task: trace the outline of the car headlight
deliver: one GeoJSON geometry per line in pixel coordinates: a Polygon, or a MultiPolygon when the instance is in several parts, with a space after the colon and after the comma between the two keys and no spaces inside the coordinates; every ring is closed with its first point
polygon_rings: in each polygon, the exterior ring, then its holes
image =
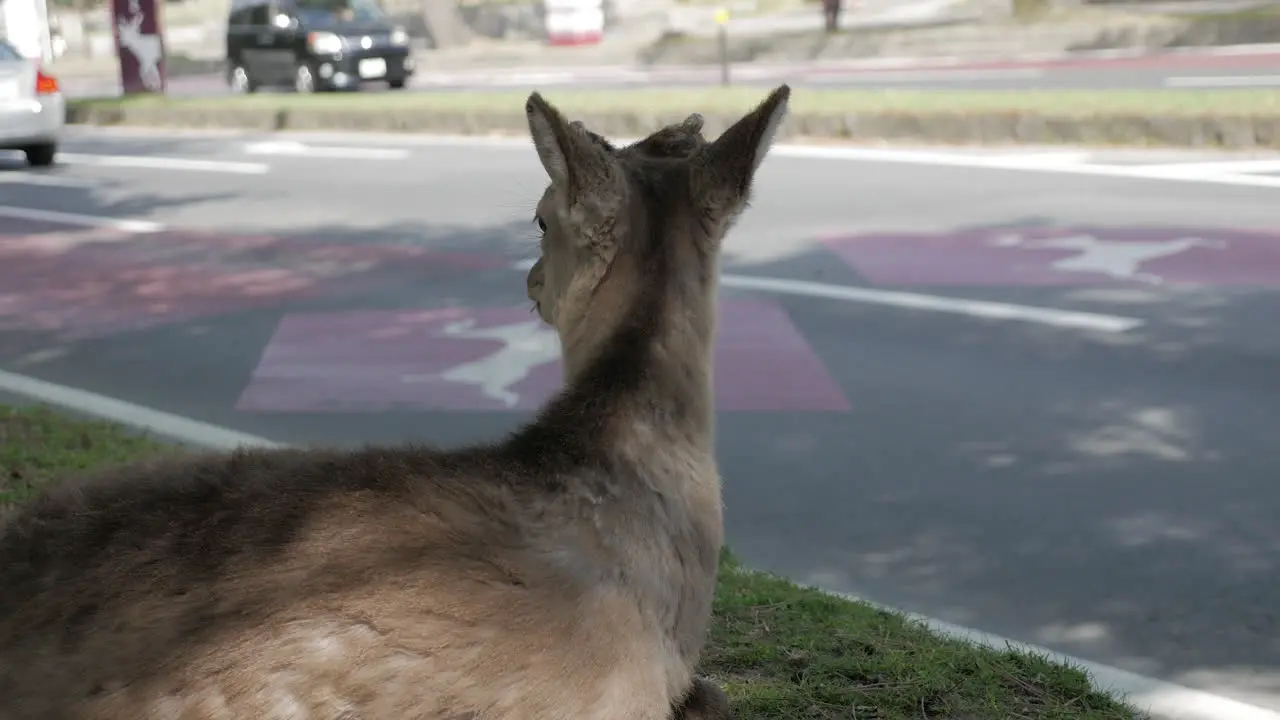
{"type": "Polygon", "coordinates": [[[390,35],[390,44],[397,46],[403,46],[407,45],[409,41],[409,37],[406,31],[402,28],[395,28],[390,35]]]}
{"type": "Polygon", "coordinates": [[[343,50],[344,44],[341,37],[331,32],[313,32],[308,35],[308,44],[312,53],[323,54],[336,54],[343,50]]]}

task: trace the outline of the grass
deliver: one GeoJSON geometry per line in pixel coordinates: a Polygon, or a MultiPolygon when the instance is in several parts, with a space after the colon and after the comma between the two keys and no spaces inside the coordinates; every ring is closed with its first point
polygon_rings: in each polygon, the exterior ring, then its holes
{"type": "MultiPolygon", "coordinates": [[[[816,89],[802,88],[793,93],[792,110],[797,113],[840,114],[875,112],[936,113],[1029,112],[1081,118],[1109,114],[1172,115],[1280,115],[1280,89],[1184,90],[1085,90],[987,91],[816,89]]],[[[397,111],[488,112],[521,113],[528,91],[444,91],[416,93],[272,94],[216,98],[174,98],[142,97],[71,100],[71,106],[142,106],[163,104],[194,109],[234,108],[303,111],[341,110],[384,114],[397,111]]],[[[766,87],[690,88],[581,91],[549,91],[545,96],[567,112],[625,112],[655,114],[698,112],[707,113],[742,113],[764,98],[766,87]]]]}
{"type": "Polygon", "coordinates": [[[162,452],[172,452],[171,447],[122,429],[110,423],[86,420],[73,420],[45,408],[16,408],[0,405],[0,516],[10,507],[28,498],[42,486],[65,474],[128,461],[162,452]]]}
{"type": "MultiPolygon", "coordinates": [[[[1134,709],[1092,687],[1085,673],[1031,655],[977,647],[940,637],[904,617],[796,585],[777,577],[746,570],[727,551],[722,559],[713,626],[701,671],[727,690],[738,720],[921,720],[931,718],[954,720],[1117,720],[1141,717],[1134,709]]],[[[65,474],[175,450],[107,423],[74,419],[46,409],[0,407],[0,503],[16,503],[65,474]]]]}

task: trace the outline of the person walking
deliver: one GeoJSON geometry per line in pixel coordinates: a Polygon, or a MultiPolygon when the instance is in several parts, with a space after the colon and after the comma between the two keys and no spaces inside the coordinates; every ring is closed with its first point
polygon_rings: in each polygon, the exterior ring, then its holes
{"type": "Polygon", "coordinates": [[[831,33],[837,32],[839,28],[839,15],[841,10],[842,0],[822,0],[826,32],[831,33]]]}

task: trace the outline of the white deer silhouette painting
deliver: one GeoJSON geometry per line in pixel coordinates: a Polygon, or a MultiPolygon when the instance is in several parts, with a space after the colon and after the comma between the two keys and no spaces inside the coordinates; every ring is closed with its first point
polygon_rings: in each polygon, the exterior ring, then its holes
{"type": "Polygon", "coordinates": [[[1115,241],[1103,240],[1090,235],[1078,235],[1051,239],[1027,240],[1015,235],[999,237],[992,244],[1003,247],[1066,249],[1075,250],[1079,253],[1051,262],[1054,268],[1068,272],[1099,273],[1115,278],[1135,280],[1151,284],[1160,284],[1165,281],[1160,276],[1140,271],[1143,263],[1156,259],[1175,255],[1195,247],[1222,249],[1226,247],[1225,242],[1191,237],[1159,241],[1115,241]]]}
{"type": "Polygon", "coordinates": [[[137,60],[143,85],[149,90],[158,91],[161,86],[159,64],[162,55],[161,38],[156,34],[143,34],[140,27],[145,15],[139,10],[135,9],[135,13],[129,19],[117,21],[118,38],[121,46],[129,51],[137,60]]]}
{"type": "Polygon", "coordinates": [[[402,375],[401,382],[412,383],[440,380],[477,386],[485,396],[501,402],[508,408],[513,407],[519,402],[520,396],[509,388],[527,377],[534,368],[559,359],[560,351],[558,336],[539,320],[475,329],[475,319],[468,319],[446,325],[442,330],[447,336],[474,339],[490,339],[502,342],[503,346],[487,356],[455,366],[439,374],[421,375],[402,375]]]}

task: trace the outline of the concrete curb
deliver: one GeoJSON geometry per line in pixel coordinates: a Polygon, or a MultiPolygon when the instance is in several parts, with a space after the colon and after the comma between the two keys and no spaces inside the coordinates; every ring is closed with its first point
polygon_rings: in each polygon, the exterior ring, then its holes
{"type": "MultiPolygon", "coordinates": [[[[974,112],[860,112],[847,114],[793,113],[782,130],[785,138],[818,141],[879,141],[974,145],[1024,144],[1252,149],[1280,149],[1280,114],[1248,115],[1189,114],[1164,116],[1123,113],[1088,115],[1054,114],[1011,110],[974,112]]],[[[68,123],[84,125],[214,129],[396,132],[465,135],[527,135],[527,122],[522,112],[450,111],[431,109],[319,108],[300,110],[259,105],[137,104],[72,103],[68,107],[68,123]]],[[[675,114],[619,111],[575,114],[592,128],[608,136],[642,136],[656,127],[683,119],[675,114]]],[[[739,116],[707,114],[706,125],[708,135],[718,134],[739,116]]]]}

